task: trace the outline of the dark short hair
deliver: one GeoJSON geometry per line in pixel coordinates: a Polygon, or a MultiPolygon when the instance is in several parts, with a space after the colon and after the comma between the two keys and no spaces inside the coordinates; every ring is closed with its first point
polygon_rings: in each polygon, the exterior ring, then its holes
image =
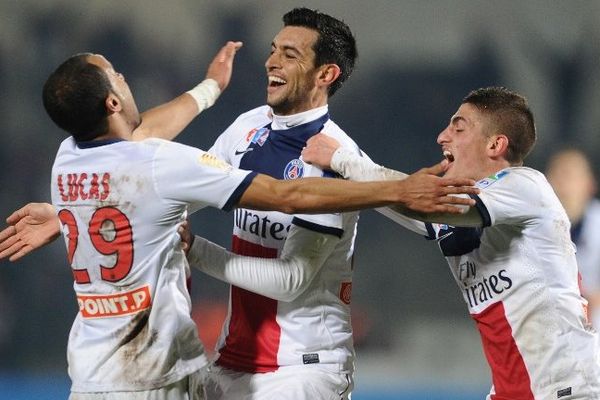
{"type": "Polygon", "coordinates": [[[57,68],[49,77],[43,87],[43,104],[50,118],[61,128],[73,136],[76,141],[82,141],[91,140],[98,136],[105,134],[108,130],[107,111],[104,103],[112,88],[110,81],[104,72],[97,66],[88,62],[89,53],[81,53],[70,57],[57,68]]]}
{"type": "Polygon", "coordinates": [[[358,56],[355,39],[350,29],[346,23],[331,16],[318,11],[305,8],[296,8],[283,15],[284,26],[295,26],[304,27],[315,30],[318,34],[318,38],[313,47],[315,54],[315,66],[318,67],[322,65],[330,63],[340,66],[341,73],[337,80],[330,85],[328,89],[329,96],[332,96],[350,76],[354,68],[355,62],[358,56]]]}
{"type": "Polygon", "coordinates": [[[509,140],[508,150],[506,158],[511,165],[517,165],[521,164],[533,147],[536,140],[536,130],[533,115],[524,96],[503,87],[488,87],[471,91],[462,101],[463,104],[467,103],[475,106],[480,112],[489,116],[493,125],[493,129],[507,136],[509,140]]]}

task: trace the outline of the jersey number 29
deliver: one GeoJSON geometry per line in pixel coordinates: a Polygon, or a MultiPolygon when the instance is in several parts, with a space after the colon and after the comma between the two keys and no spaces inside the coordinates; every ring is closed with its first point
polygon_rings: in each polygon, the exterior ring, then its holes
{"type": "MultiPolygon", "coordinates": [[[[133,264],[133,237],[132,228],[126,215],[116,208],[108,206],[97,209],[92,216],[89,222],[88,233],[93,247],[100,253],[104,255],[116,255],[115,264],[111,267],[100,265],[102,281],[116,282],[124,278],[128,275],[133,264]],[[109,241],[108,236],[114,236],[109,241]],[[112,225],[112,229],[105,228],[112,225]]],[[[61,223],[67,226],[69,231],[67,235],[68,241],[68,260],[72,267],[75,282],[79,284],[91,283],[87,268],[78,269],[72,264],[78,244],[79,232],[76,220],[72,212],[63,208],[58,214],[61,223]]]]}

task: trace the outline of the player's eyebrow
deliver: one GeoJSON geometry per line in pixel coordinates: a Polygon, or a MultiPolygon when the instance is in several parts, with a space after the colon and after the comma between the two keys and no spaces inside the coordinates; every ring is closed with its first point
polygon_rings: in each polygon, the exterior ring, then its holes
{"type": "Polygon", "coordinates": [[[451,119],[450,123],[453,125],[455,125],[462,121],[465,122],[467,122],[465,118],[459,115],[454,115],[451,119]]]}

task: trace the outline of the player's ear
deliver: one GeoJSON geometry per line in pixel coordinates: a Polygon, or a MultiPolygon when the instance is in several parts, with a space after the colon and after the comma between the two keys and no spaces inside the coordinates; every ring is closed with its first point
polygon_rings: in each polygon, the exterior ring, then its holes
{"type": "Polygon", "coordinates": [[[105,107],[109,114],[116,113],[120,112],[122,109],[122,104],[119,98],[114,93],[110,92],[105,101],[105,107]]]}
{"type": "Polygon", "coordinates": [[[319,72],[317,76],[317,81],[320,86],[329,86],[340,76],[341,72],[340,67],[336,64],[324,64],[319,68],[319,72]]]}
{"type": "Polygon", "coordinates": [[[509,142],[509,138],[503,134],[495,134],[490,137],[488,141],[488,153],[490,157],[505,157],[508,151],[509,142]]]}

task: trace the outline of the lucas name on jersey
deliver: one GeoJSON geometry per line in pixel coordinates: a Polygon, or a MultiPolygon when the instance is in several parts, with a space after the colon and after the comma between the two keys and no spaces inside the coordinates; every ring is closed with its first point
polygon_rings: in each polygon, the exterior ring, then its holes
{"type": "Polygon", "coordinates": [[[57,177],[58,192],[62,200],[66,202],[71,202],[79,200],[99,200],[103,201],[107,199],[111,191],[110,184],[110,174],[106,172],[90,173],[80,172],[75,173],[59,174],[57,177]]]}

